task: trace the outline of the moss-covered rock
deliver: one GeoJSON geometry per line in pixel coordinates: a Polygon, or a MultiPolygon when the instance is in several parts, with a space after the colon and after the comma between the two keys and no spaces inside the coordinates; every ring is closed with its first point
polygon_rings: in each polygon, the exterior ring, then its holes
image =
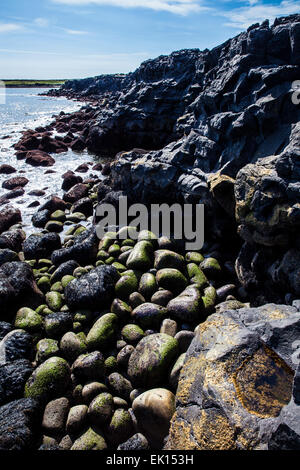
{"type": "Polygon", "coordinates": [[[93,399],[89,406],[88,411],[88,417],[91,423],[96,425],[101,426],[108,422],[111,418],[113,413],[113,396],[109,393],[101,393],[93,399]]]}
{"type": "Polygon", "coordinates": [[[116,296],[121,299],[127,300],[131,293],[135,292],[138,288],[138,279],[133,270],[124,272],[121,277],[117,282],[115,286],[115,288],[116,296]]]}
{"type": "Polygon", "coordinates": [[[39,366],[31,375],[26,383],[24,392],[25,398],[34,398],[46,403],[51,399],[59,397],[67,390],[70,382],[70,369],[68,363],[63,359],[59,357],[51,357],[39,366]]]}
{"type": "Polygon", "coordinates": [[[49,231],[49,232],[53,232],[58,233],[63,231],[63,223],[56,220],[53,220],[46,223],[45,229],[49,231]]]}
{"type": "Polygon", "coordinates": [[[63,356],[69,360],[73,361],[79,356],[87,352],[86,339],[84,333],[79,333],[75,334],[74,332],[68,332],[61,338],[60,345],[60,349],[63,356]]]}
{"type": "Polygon", "coordinates": [[[98,432],[92,428],[89,428],[86,432],[75,441],[71,448],[71,450],[80,451],[101,450],[105,450],[107,449],[107,445],[102,435],[101,435],[99,429],[98,432]]]}
{"type": "Polygon", "coordinates": [[[166,380],[169,368],[173,365],[178,353],[178,345],[177,340],[170,336],[162,333],[157,334],[153,334],[142,339],[136,347],[134,352],[131,354],[128,365],[128,375],[134,385],[138,387],[151,387],[163,384],[166,380]]]}
{"type": "Polygon", "coordinates": [[[61,294],[61,293],[55,291],[51,291],[47,293],[45,298],[48,305],[51,310],[56,312],[60,311],[61,308],[63,304],[63,298],[61,294]]]}
{"type": "Polygon", "coordinates": [[[183,321],[181,322],[191,323],[195,322],[200,319],[200,315],[202,310],[202,301],[200,292],[198,288],[194,286],[188,286],[181,294],[170,301],[167,307],[169,315],[174,318],[183,321]]]}
{"type": "Polygon", "coordinates": [[[116,446],[121,443],[125,441],[133,434],[134,430],[133,422],[130,413],[126,409],[122,408],[118,408],[114,413],[107,430],[107,437],[111,445],[116,446]]]}
{"type": "Polygon", "coordinates": [[[110,256],[117,257],[120,253],[120,246],[116,243],[112,244],[108,249],[108,253],[110,256]]]}
{"type": "Polygon", "coordinates": [[[134,345],[138,343],[144,336],[144,332],[138,325],[132,324],[128,324],[123,327],[123,328],[121,332],[122,337],[126,343],[134,345]]]}
{"type": "Polygon", "coordinates": [[[44,338],[37,343],[36,348],[36,361],[37,363],[41,363],[45,361],[51,357],[60,355],[59,354],[59,348],[58,343],[56,340],[48,338],[44,338]]]}
{"type": "Polygon", "coordinates": [[[186,278],[179,270],[171,268],[166,268],[158,271],[156,275],[156,279],[158,286],[170,291],[174,293],[179,293],[187,287],[188,282],[186,278]]]}
{"type": "Polygon", "coordinates": [[[150,300],[152,296],[155,292],[157,289],[156,279],[154,275],[150,273],[146,273],[142,275],[142,276],[139,283],[139,292],[145,299],[150,300]]]}
{"type": "Polygon", "coordinates": [[[105,370],[105,374],[108,375],[118,370],[118,365],[117,360],[115,356],[111,355],[105,359],[104,366],[105,370]]]}
{"type": "Polygon", "coordinates": [[[89,350],[105,348],[112,340],[115,336],[118,322],[118,317],[113,313],[109,313],[104,315],[98,319],[90,330],[87,336],[87,345],[89,350]]]}
{"type": "Polygon", "coordinates": [[[144,303],[133,310],[132,317],[142,328],[146,329],[150,328],[154,329],[159,327],[164,318],[167,316],[168,312],[167,308],[161,306],[156,304],[148,303],[144,303]]]}
{"type": "Polygon", "coordinates": [[[219,263],[215,258],[210,257],[205,259],[204,259],[200,266],[204,273],[211,279],[218,279],[220,276],[222,272],[221,267],[219,263]]]}
{"type": "Polygon", "coordinates": [[[199,265],[204,259],[203,255],[201,253],[197,252],[187,252],[185,256],[185,259],[187,263],[195,263],[199,265]]]}
{"type": "Polygon", "coordinates": [[[37,285],[38,287],[44,294],[49,291],[51,287],[51,283],[49,277],[47,276],[43,276],[37,281],[37,285]]]}
{"type": "Polygon", "coordinates": [[[216,291],[214,287],[212,286],[208,286],[204,291],[204,295],[202,298],[202,300],[204,308],[206,315],[211,313],[213,311],[216,301],[217,296],[216,295],[216,291]]]}
{"type": "Polygon", "coordinates": [[[64,290],[61,282],[59,281],[55,282],[51,287],[51,291],[56,292],[63,293],[64,290]]]}
{"type": "Polygon", "coordinates": [[[201,269],[194,263],[189,263],[187,266],[187,271],[191,282],[196,285],[201,290],[208,286],[209,283],[207,278],[201,269]]]}
{"type": "Polygon", "coordinates": [[[104,372],[104,357],[100,351],[93,351],[93,352],[85,354],[80,355],[72,365],[72,372],[80,379],[98,380],[103,378],[104,372]]]}
{"type": "Polygon", "coordinates": [[[70,282],[75,279],[75,277],[70,275],[67,275],[63,276],[63,277],[61,281],[62,287],[65,288],[69,283],[70,282]]]}
{"type": "Polygon", "coordinates": [[[152,258],[153,256],[153,247],[151,242],[147,241],[139,241],[134,247],[129,256],[127,260],[126,266],[130,269],[136,269],[144,272],[151,268],[153,264],[152,258]]]}
{"type": "Polygon", "coordinates": [[[111,308],[111,312],[116,314],[121,321],[125,320],[130,318],[130,315],[132,311],[131,307],[125,302],[123,300],[116,298],[112,303],[111,308]]]}
{"type": "Polygon", "coordinates": [[[66,216],[64,211],[60,210],[57,210],[51,214],[50,219],[55,221],[64,222],[66,220],[66,216]]]}
{"type": "Polygon", "coordinates": [[[18,310],[15,320],[15,327],[18,328],[22,329],[30,333],[35,333],[41,331],[43,327],[43,319],[41,315],[40,315],[30,308],[25,307],[18,310]]]}
{"type": "Polygon", "coordinates": [[[176,269],[181,270],[184,268],[184,257],[180,255],[175,252],[168,250],[157,250],[154,254],[154,267],[158,270],[166,268],[172,268],[176,269]]]}

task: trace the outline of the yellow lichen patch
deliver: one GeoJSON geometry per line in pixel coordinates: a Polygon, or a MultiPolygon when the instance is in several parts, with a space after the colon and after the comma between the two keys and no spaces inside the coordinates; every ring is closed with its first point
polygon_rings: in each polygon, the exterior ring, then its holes
{"type": "Polygon", "coordinates": [[[272,309],[264,309],[262,312],[262,313],[267,319],[272,320],[278,320],[287,318],[288,316],[286,313],[275,308],[270,308],[272,309]]]}
{"type": "Polygon", "coordinates": [[[190,392],[193,385],[199,372],[200,366],[200,358],[190,357],[184,366],[184,374],[181,374],[179,382],[176,396],[179,401],[183,404],[188,403],[190,396],[190,392]]]}
{"type": "Polygon", "coordinates": [[[172,420],[170,429],[168,442],[164,450],[199,450],[199,448],[195,442],[191,438],[191,426],[177,416],[177,413],[175,413],[172,420]]]}
{"type": "Polygon", "coordinates": [[[253,356],[246,359],[234,374],[233,378],[238,397],[244,407],[251,413],[263,418],[278,416],[283,406],[289,403],[292,393],[293,377],[293,373],[284,361],[277,355],[264,345],[256,351],[253,356]]]}
{"type": "Polygon", "coordinates": [[[199,446],[199,450],[231,450],[235,449],[235,435],[234,430],[225,416],[221,414],[221,412],[215,409],[210,409],[201,411],[199,418],[192,421],[192,429],[194,437],[199,446]]]}

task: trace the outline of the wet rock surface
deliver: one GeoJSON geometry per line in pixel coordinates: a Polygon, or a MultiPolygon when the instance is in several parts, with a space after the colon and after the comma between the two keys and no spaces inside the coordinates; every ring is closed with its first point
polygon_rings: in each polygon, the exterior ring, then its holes
{"type": "MultiPolygon", "coordinates": [[[[25,132],[15,148],[17,157],[32,165],[52,165],[53,156],[70,148],[79,152],[86,148],[115,158],[115,162],[93,167],[88,161],[62,176],[63,197],[52,195],[31,217],[36,232],[26,237],[20,211],[6,202],[26,189],[25,179],[7,177],[9,187],[0,212],[0,449],[124,450],[161,449],[176,450],[299,449],[299,391],[298,346],[300,334],[299,300],[299,108],[291,102],[292,82],[299,78],[298,34],[300,15],[277,19],[272,26],[265,21],[210,51],[184,50],[143,63],[134,73],[67,82],[62,89],[51,93],[89,99],[94,103],[72,114],[61,113],[49,127],[25,132]],[[207,231],[203,248],[195,251],[166,236],[159,238],[144,230],[136,237],[124,239],[119,228],[99,240],[93,221],[97,202],[110,203],[118,209],[120,197],[126,194],[131,202],[206,203],[207,231]],[[107,177],[103,181],[88,168],[107,177]],[[65,135],[54,136],[53,130],[65,135]]],[[[2,166],[0,170],[10,176],[14,169],[2,166]]]]}

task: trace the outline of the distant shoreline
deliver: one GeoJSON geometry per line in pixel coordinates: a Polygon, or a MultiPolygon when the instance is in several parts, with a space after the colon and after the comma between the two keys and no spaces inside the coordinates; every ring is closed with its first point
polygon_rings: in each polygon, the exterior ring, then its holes
{"type": "Polygon", "coordinates": [[[6,88],[52,88],[60,86],[65,83],[65,80],[3,80],[5,84],[6,88]]]}

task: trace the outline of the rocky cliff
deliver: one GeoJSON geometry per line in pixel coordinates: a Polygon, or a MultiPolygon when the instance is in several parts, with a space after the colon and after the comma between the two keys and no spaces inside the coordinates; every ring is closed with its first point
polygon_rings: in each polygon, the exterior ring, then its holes
{"type": "Polygon", "coordinates": [[[127,75],[111,75],[67,82],[58,93],[97,100],[97,110],[84,127],[83,134],[87,148],[98,153],[113,156],[118,152],[118,157],[112,166],[111,184],[115,190],[123,190],[135,200],[147,202],[154,201],[204,202],[211,231],[209,237],[229,241],[238,232],[240,246],[236,261],[236,271],[243,286],[257,296],[263,282],[263,293],[258,303],[268,300],[284,301],[300,294],[299,267],[300,251],[297,235],[300,223],[299,107],[294,82],[300,78],[300,14],[278,19],[270,26],[268,21],[251,26],[247,31],[211,50],[183,50],[145,62],[134,72],[127,75]],[[147,149],[141,152],[133,148],[147,149]]]}

